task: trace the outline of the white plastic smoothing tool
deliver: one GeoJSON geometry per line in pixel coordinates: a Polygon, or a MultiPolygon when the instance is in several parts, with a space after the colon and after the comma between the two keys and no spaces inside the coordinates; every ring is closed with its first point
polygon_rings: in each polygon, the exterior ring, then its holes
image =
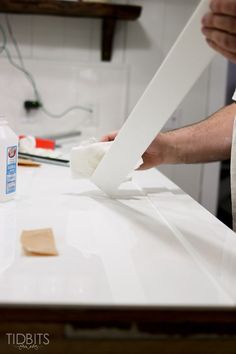
{"type": "Polygon", "coordinates": [[[190,89],[213,58],[214,54],[213,50],[209,48],[201,31],[201,21],[202,17],[209,9],[209,0],[202,0],[159,69],[126,121],[115,140],[110,149],[99,164],[92,176],[91,180],[101,189],[108,194],[114,194],[119,186],[130,172],[135,169],[137,162],[181,102],[190,89]]]}
{"type": "Polygon", "coordinates": [[[0,116],[0,176],[0,202],[8,201],[14,198],[16,193],[16,184],[17,170],[18,148],[18,137],[11,129],[8,125],[8,123],[3,116],[0,116]]]}

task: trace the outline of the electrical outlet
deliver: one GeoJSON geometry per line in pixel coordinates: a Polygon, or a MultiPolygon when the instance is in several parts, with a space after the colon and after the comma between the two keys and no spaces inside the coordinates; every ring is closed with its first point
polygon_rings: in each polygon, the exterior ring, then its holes
{"type": "Polygon", "coordinates": [[[28,113],[33,110],[34,111],[39,109],[43,106],[42,105],[39,101],[31,100],[28,100],[24,101],[24,107],[27,113],[28,113]]]}

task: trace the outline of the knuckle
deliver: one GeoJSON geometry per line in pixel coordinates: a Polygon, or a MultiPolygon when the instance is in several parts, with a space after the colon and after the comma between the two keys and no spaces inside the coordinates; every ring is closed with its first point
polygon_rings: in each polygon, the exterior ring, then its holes
{"type": "Polygon", "coordinates": [[[232,32],[232,33],[236,32],[236,19],[232,17],[231,17],[227,20],[229,21],[228,24],[228,31],[232,32]]]}
{"type": "Polygon", "coordinates": [[[211,0],[210,5],[211,10],[214,12],[219,12],[222,4],[221,5],[221,0],[220,1],[218,0],[211,0]]]}
{"type": "Polygon", "coordinates": [[[205,25],[211,27],[213,25],[214,21],[214,15],[211,13],[207,13],[205,17],[205,25]]]}
{"type": "Polygon", "coordinates": [[[236,15],[236,4],[235,0],[223,0],[224,7],[223,7],[227,13],[233,16],[236,15]]]}
{"type": "Polygon", "coordinates": [[[220,44],[218,43],[223,43],[224,39],[224,37],[221,32],[217,31],[212,31],[210,39],[212,39],[215,43],[220,44]]]}
{"type": "Polygon", "coordinates": [[[230,40],[229,36],[225,35],[223,35],[222,38],[222,43],[224,46],[224,47],[228,48],[230,45],[230,40]]]}
{"type": "Polygon", "coordinates": [[[230,14],[231,16],[235,16],[236,14],[236,4],[235,0],[211,0],[210,3],[210,7],[213,12],[218,13],[230,14]]]}
{"type": "Polygon", "coordinates": [[[223,44],[225,48],[232,49],[236,50],[236,37],[234,36],[228,35],[224,35],[223,44]]]}
{"type": "Polygon", "coordinates": [[[211,23],[212,21],[212,28],[217,28],[230,33],[235,33],[236,31],[236,20],[234,17],[228,16],[213,15],[212,18],[211,23]]]}
{"type": "Polygon", "coordinates": [[[234,0],[231,4],[232,8],[232,15],[236,15],[236,3],[234,0]]]}
{"type": "Polygon", "coordinates": [[[223,35],[222,38],[222,43],[225,48],[229,48],[231,44],[231,39],[229,35],[223,35]]]}
{"type": "Polygon", "coordinates": [[[218,28],[222,28],[224,25],[224,18],[222,18],[222,16],[213,15],[212,24],[213,22],[213,27],[218,28]]]}

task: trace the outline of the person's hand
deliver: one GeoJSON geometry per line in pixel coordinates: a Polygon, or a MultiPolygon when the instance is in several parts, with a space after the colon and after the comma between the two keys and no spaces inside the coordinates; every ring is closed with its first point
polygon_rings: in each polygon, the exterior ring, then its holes
{"type": "Polygon", "coordinates": [[[109,133],[101,138],[101,142],[109,142],[115,140],[116,137],[118,133],[118,131],[114,131],[114,132],[109,133]]]}
{"type": "MultiPolygon", "coordinates": [[[[164,135],[163,134],[159,134],[150,145],[143,155],[142,157],[143,161],[143,163],[139,168],[139,170],[144,170],[152,168],[164,163],[164,150],[165,152],[164,145],[164,138],[163,140],[164,135]]],[[[101,142],[106,142],[113,141],[116,137],[118,133],[117,131],[108,134],[102,137],[101,142]]]]}
{"type": "Polygon", "coordinates": [[[224,56],[231,61],[236,63],[236,0],[211,0],[210,5],[210,12],[205,15],[202,20],[202,31],[205,36],[208,43],[212,48],[220,53],[224,56]]]}

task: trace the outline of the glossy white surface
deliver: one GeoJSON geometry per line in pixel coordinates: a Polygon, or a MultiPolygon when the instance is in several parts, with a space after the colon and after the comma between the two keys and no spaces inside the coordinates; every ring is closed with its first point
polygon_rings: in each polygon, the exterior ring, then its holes
{"type": "Polygon", "coordinates": [[[228,229],[160,173],[154,170],[146,172],[136,172],[133,182],[123,184],[118,199],[110,199],[87,180],[71,180],[69,168],[45,165],[38,169],[20,168],[19,173],[18,196],[16,201],[0,205],[0,303],[25,304],[102,305],[215,306],[236,306],[236,288],[234,277],[236,258],[236,235],[228,229]],[[22,230],[42,228],[53,227],[59,253],[59,257],[28,257],[23,254],[19,240],[22,230]]]}

